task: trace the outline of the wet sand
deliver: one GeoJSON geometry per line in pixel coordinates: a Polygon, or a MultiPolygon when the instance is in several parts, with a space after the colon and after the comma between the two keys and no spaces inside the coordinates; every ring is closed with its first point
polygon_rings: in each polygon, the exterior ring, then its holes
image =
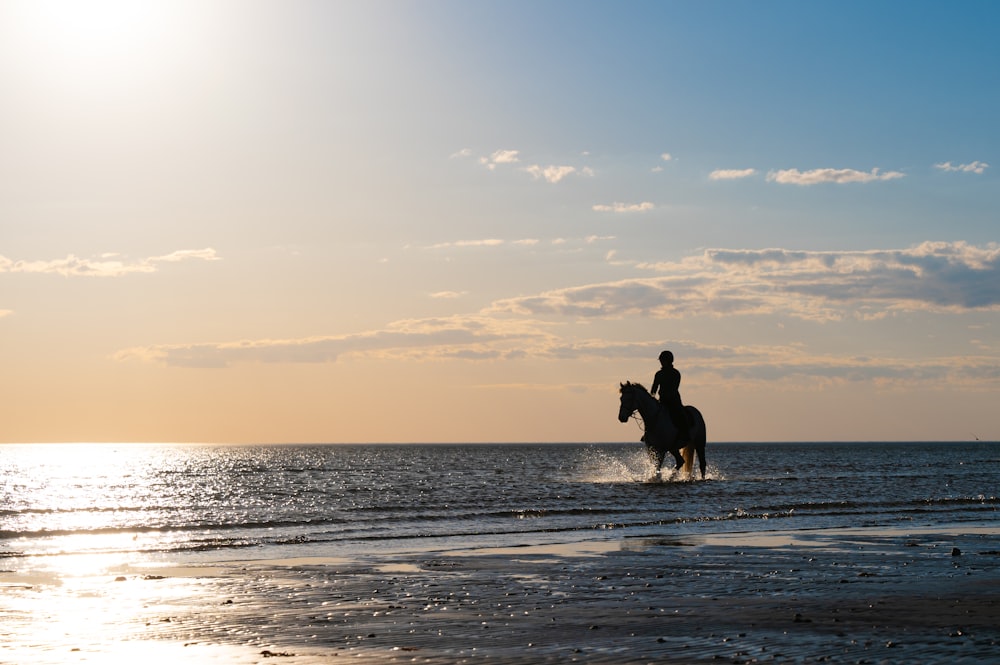
{"type": "Polygon", "coordinates": [[[616,538],[553,545],[403,553],[360,559],[312,557],[278,560],[244,560],[183,567],[120,562],[101,571],[61,574],[18,570],[12,561],[0,565],[0,663],[162,663],[193,662],[310,664],[336,662],[454,663],[485,660],[500,663],[576,662],[601,663],[753,663],[757,662],[992,663],[1000,651],[1000,528],[988,525],[906,530],[862,529],[616,538]]]}

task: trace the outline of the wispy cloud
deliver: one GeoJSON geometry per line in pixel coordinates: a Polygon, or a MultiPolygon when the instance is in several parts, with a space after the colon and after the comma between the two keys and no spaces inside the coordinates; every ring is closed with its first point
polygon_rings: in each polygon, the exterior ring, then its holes
{"type": "MultiPolygon", "coordinates": [[[[174,367],[197,368],[222,368],[241,363],[325,363],[372,358],[411,362],[454,361],[477,362],[504,360],[589,361],[647,360],[662,350],[662,340],[614,341],[606,338],[572,339],[557,335],[551,325],[533,319],[504,319],[491,315],[478,315],[399,321],[382,329],[347,335],[278,340],[267,339],[217,343],[160,345],[124,349],[113,356],[118,361],[152,362],[174,367]]],[[[960,385],[969,389],[995,389],[1000,382],[1000,359],[994,356],[947,356],[913,359],[901,357],[865,357],[811,353],[801,345],[725,345],[676,340],[670,344],[676,355],[684,358],[685,367],[707,381],[714,376],[729,389],[762,383],[771,388],[821,387],[841,383],[871,383],[888,389],[897,384],[911,390],[916,382],[939,388],[945,385],[960,385]]]]}
{"type": "MultiPolygon", "coordinates": [[[[668,162],[674,159],[671,153],[665,152],[660,154],[660,159],[664,162],[668,162]]],[[[665,169],[662,164],[657,164],[651,168],[651,172],[657,173],[661,172],[665,169]]]]}
{"type": "Polygon", "coordinates": [[[129,261],[113,253],[105,254],[97,258],[79,258],[72,254],[60,259],[27,261],[16,261],[0,256],[0,272],[21,273],[56,274],[68,277],[115,277],[137,273],[150,273],[158,271],[158,263],[171,263],[192,260],[219,261],[215,249],[207,248],[196,250],[179,250],[166,255],[151,257],[129,261]]]}
{"type": "Polygon", "coordinates": [[[4,318],[5,317],[13,314],[13,310],[1,309],[0,310],[0,318],[4,318]]]}
{"type": "Polygon", "coordinates": [[[911,390],[918,384],[934,389],[959,386],[968,390],[993,390],[1000,382],[1000,359],[989,356],[948,356],[912,358],[879,356],[875,357],[810,353],[799,346],[778,346],[774,347],[739,347],[737,357],[720,354],[692,361],[700,373],[716,375],[724,386],[766,385],[771,388],[800,389],[804,387],[818,389],[841,384],[866,384],[889,390],[896,388],[911,390]]]}
{"type": "Polygon", "coordinates": [[[178,262],[191,259],[197,259],[209,261],[219,260],[216,251],[210,248],[195,250],[179,250],[166,255],[156,257],[152,257],[146,260],[152,263],[163,262],[178,262]]]}
{"type": "Polygon", "coordinates": [[[592,207],[593,210],[599,212],[626,213],[646,212],[655,208],[653,203],[647,201],[639,203],[631,203],[615,202],[609,205],[605,204],[597,204],[592,207]]]}
{"type": "MultiPolygon", "coordinates": [[[[511,240],[496,238],[487,238],[485,239],[467,239],[441,242],[426,246],[424,249],[429,250],[489,248],[509,247],[534,248],[543,244],[543,240],[538,238],[524,238],[511,240]]],[[[554,238],[544,242],[553,246],[561,246],[569,244],[592,244],[597,241],[608,240],[613,240],[616,236],[601,236],[592,235],[582,238],[554,238]]]]}
{"type": "Polygon", "coordinates": [[[269,339],[214,343],[148,346],[125,349],[114,355],[116,360],[138,360],[162,363],[171,366],[199,368],[220,368],[242,362],[276,363],[318,363],[333,362],[345,356],[360,355],[390,359],[404,357],[414,360],[445,359],[464,359],[477,360],[521,357],[529,341],[547,337],[544,326],[529,321],[507,320],[482,316],[469,316],[397,321],[380,330],[344,335],[275,340],[269,339]]]}
{"type": "Polygon", "coordinates": [[[495,247],[503,245],[507,242],[503,239],[491,238],[485,239],[449,241],[430,245],[428,249],[466,248],[473,247],[495,247]]]}
{"type": "Polygon", "coordinates": [[[432,299],[452,299],[459,298],[467,294],[467,291],[440,291],[429,294],[432,299]]]}
{"type": "Polygon", "coordinates": [[[719,169],[712,171],[709,175],[709,179],[714,180],[730,180],[747,178],[756,174],[756,169],[750,168],[744,169],[719,169]]]}
{"type": "Polygon", "coordinates": [[[886,181],[905,177],[904,173],[897,171],[880,172],[880,168],[873,168],[870,172],[848,169],[821,168],[805,171],[791,169],[771,171],[767,175],[767,181],[782,184],[791,184],[805,186],[827,183],[845,184],[850,183],[867,183],[877,181],[886,181]]]}
{"type": "MultiPolygon", "coordinates": [[[[876,357],[814,353],[800,345],[741,345],[707,344],[686,340],[676,340],[670,343],[674,353],[683,359],[687,369],[698,374],[703,382],[710,381],[712,376],[719,380],[719,385],[733,390],[750,385],[767,385],[769,389],[780,388],[798,389],[805,387],[820,388],[838,384],[864,383],[890,389],[894,386],[912,389],[915,383],[940,388],[946,385],[960,385],[969,389],[994,389],[1000,382],[1000,359],[994,356],[946,356],[914,358],[880,356],[876,357]]],[[[576,342],[554,343],[538,349],[542,357],[553,360],[567,360],[648,359],[656,356],[662,348],[662,341],[634,342],[610,342],[599,338],[576,342]]]]}
{"type": "Polygon", "coordinates": [[[491,155],[480,158],[479,162],[490,170],[494,170],[498,164],[513,164],[519,162],[519,150],[506,149],[502,149],[493,152],[491,155]]]}
{"type": "Polygon", "coordinates": [[[963,172],[968,173],[983,174],[985,170],[989,167],[989,164],[981,161],[973,161],[972,163],[953,165],[950,161],[941,163],[935,164],[935,168],[948,172],[963,172]]]}
{"type": "MultiPolygon", "coordinates": [[[[595,174],[590,167],[581,167],[570,165],[542,165],[535,163],[519,167],[519,170],[529,174],[532,178],[554,184],[562,181],[569,176],[573,175],[591,177],[595,174]]],[[[510,149],[499,149],[487,156],[480,157],[478,162],[491,171],[502,165],[514,165],[522,163],[520,150],[510,149]]],[[[470,156],[471,152],[464,149],[453,154],[452,157],[463,157],[470,156]]]]}
{"type": "MultiPolygon", "coordinates": [[[[241,363],[325,363],[367,358],[414,361],[485,361],[531,359],[558,361],[648,359],[660,351],[662,340],[614,341],[614,336],[575,337],[588,328],[566,323],[583,318],[598,318],[644,329],[641,319],[676,319],[688,316],[736,317],[755,315],[773,315],[827,322],[848,319],[873,322],[900,312],[1000,311],[1000,244],[977,246],[961,242],[927,242],[905,249],[834,251],[808,251],[781,249],[712,249],[677,261],[633,266],[651,272],[653,276],[590,284],[500,300],[473,314],[392,322],[380,329],[340,335],[142,346],[125,349],[115,355],[116,360],[152,362],[176,367],[219,368],[241,363]]],[[[810,350],[803,345],[726,345],[674,340],[670,347],[685,358],[685,366],[709,381],[712,376],[728,387],[761,384],[792,389],[858,382],[889,388],[921,383],[929,387],[960,386],[970,389],[995,390],[1000,384],[1000,359],[985,345],[975,354],[918,358],[854,356],[810,350]]],[[[436,298],[456,298],[462,292],[443,291],[430,295],[436,298]]]]}
{"type": "Polygon", "coordinates": [[[661,319],[697,315],[720,316],[778,314],[811,320],[834,320],[848,317],[877,318],[899,311],[1000,310],[1000,245],[978,247],[964,243],[927,242],[911,249],[831,252],[796,251],[781,249],[753,250],[711,249],[682,261],[639,266],[662,275],[579,286],[497,301],[492,311],[529,316],[607,317],[637,316],[661,319]]]}
{"type": "Polygon", "coordinates": [[[590,169],[580,170],[575,167],[566,165],[557,166],[553,165],[543,167],[539,165],[531,165],[522,169],[536,179],[543,179],[548,182],[554,184],[559,182],[568,176],[573,174],[592,175],[590,169]]]}

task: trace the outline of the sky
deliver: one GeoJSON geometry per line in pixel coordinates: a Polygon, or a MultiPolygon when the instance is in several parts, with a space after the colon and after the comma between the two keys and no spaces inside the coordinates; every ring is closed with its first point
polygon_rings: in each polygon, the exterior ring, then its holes
{"type": "Polygon", "coordinates": [[[1000,4],[989,1],[639,2],[446,0],[341,2],[0,0],[0,442],[638,442],[638,425],[617,422],[619,382],[651,383],[661,349],[674,351],[684,400],[704,413],[710,441],[1000,440],[1000,40],[1000,4]]]}

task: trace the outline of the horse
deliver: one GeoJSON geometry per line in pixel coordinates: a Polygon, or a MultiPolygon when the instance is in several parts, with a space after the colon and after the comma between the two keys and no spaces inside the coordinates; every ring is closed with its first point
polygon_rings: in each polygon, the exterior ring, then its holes
{"type": "Polygon", "coordinates": [[[620,406],[618,418],[621,423],[626,423],[637,410],[642,418],[645,433],[643,439],[648,453],[656,468],[656,475],[660,474],[666,453],[670,452],[676,460],[675,471],[685,466],[685,473],[690,477],[695,453],[698,457],[701,478],[705,479],[706,471],[705,448],[707,439],[705,422],[700,412],[693,406],[684,406],[690,423],[689,431],[691,436],[691,444],[683,448],[683,455],[677,440],[678,433],[665,407],[656,400],[642,384],[627,382],[620,384],[620,406]]]}

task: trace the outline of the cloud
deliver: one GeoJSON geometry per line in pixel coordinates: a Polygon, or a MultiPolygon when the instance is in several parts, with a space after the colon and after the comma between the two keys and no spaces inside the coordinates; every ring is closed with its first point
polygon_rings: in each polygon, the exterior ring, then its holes
{"type": "Polygon", "coordinates": [[[946,162],[935,164],[935,168],[948,172],[962,172],[979,174],[983,174],[985,170],[989,167],[989,164],[981,161],[974,161],[967,164],[952,165],[951,162],[946,162]]]}
{"type": "Polygon", "coordinates": [[[584,285],[498,301],[491,306],[492,312],[518,315],[619,318],[628,316],[664,319],[691,316],[731,316],[777,314],[803,319],[826,321],[847,318],[880,318],[895,312],[922,311],[1000,310],[1000,246],[993,244],[979,247],[962,243],[928,242],[909,249],[829,252],[796,251],[781,249],[749,250],[711,249],[678,262],[638,265],[661,275],[584,285]]]}
{"type": "Polygon", "coordinates": [[[673,158],[671,154],[666,152],[665,152],[660,155],[660,156],[663,161],[671,161],[673,158]]]}
{"type": "Polygon", "coordinates": [[[440,291],[429,294],[431,298],[436,299],[453,299],[461,297],[467,294],[467,291],[440,291]]]}
{"type": "Polygon", "coordinates": [[[645,212],[655,208],[654,204],[648,201],[639,203],[629,203],[615,202],[610,205],[601,204],[593,205],[592,210],[599,212],[628,213],[645,212]]]}
{"type": "Polygon", "coordinates": [[[0,310],[0,318],[4,318],[5,317],[13,314],[13,310],[1,309],[0,310]]]}
{"type": "Polygon", "coordinates": [[[1000,359],[987,356],[948,356],[925,358],[864,357],[821,354],[811,354],[800,347],[743,347],[739,349],[739,356],[735,358],[724,355],[696,358],[690,364],[697,366],[704,382],[711,373],[720,379],[723,386],[766,385],[770,388],[782,388],[799,389],[803,387],[824,388],[832,385],[859,384],[870,384],[883,389],[902,388],[910,391],[918,384],[937,389],[950,389],[954,386],[970,389],[993,390],[1000,381],[1000,359]]]}
{"type": "Polygon", "coordinates": [[[519,162],[519,150],[502,149],[494,152],[487,157],[481,157],[479,161],[490,170],[494,170],[498,164],[511,164],[519,162]]]}
{"type": "Polygon", "coordinates": [[[772,171],[767,174],[767,181],[782,184],[791,184],[805,186],[827,183],[843,184],[848,183],[866,183],[876,181],[886,181],[906,177],[902,172],[892,171],[881,173],[879,168],[873,168],[871,172],[867,172],[850,169],[821,168],[802,172],[797,169],[792,169],[772,171]]]}
{"type": "Polygon", "coordinates": [[[555,166],[555,165],[543,167],[536,165],[532,165],[524,168],[523,170],[530,174],[534,179],[543,179],[548,182],[554,184],[559,182],[569,175],[579,172],[577,168],[572,166],[555,166]]]}
{"type": "Polygon", "coordinates": [[[344,335],[272,340],[268,339],[198,344],[158,345],[125,349],[115,354],[114,359],[121,361],[135,360],[161,363],[169,366],[197,368],[223,368],[236,363],[331,363],[345,356],[365,356],[389,359],[402,358],[413,360],[450,359],[497,359],[520,356],[530,341],[548,337],[543,325],[528,321],[505,321],[497,318],[474,315],[470,316],[397,321],[380,330],[344,335]]]}
{"type": "Polygon", "coordinates": [[[506,241],[502,239],[492,238],[487,239],[450,241],[435,244],[428,247],[430,249],[464,248],[469,247],[494,247],[504,245],[506,241]]]}
{"type": "MultiPolygon", "coordinates": [[[[560,182],[570,175],[577,175],[591,177],[595,174],[590,167],[578,167],[570,165],[552,165],[544,166],[537,164],[530,164],[520,168],[520,170],[526,172],[536,180],[542,180],[554,184],[560,182]]],[[[491,171],[496,169],[498,165],[512,165],[521,163],[520,150],[502,149],[495,151],[488,156],[478,158],[479,163],[491,171]]],[[[466,149],[452,155],[452,157],[463,157],[468,155],[466,149]]]]}
{"type": "Polygon", "coordinates": [[[190,259],[197,259],[209,261],[219,260],[216,251],[210,248],[196,250],[179,250],[166,255],[150,258],[146,260],[153,263],[158,262],[178,262],[190,259]]]}
{"type": "MultiPolygon", "coordinates": [[[[916,359],[884,356],[872,357],[812,353],[800,345],[741,345],[707,344],[686,340],[674,340],[669,344],[676,357],[682,358],[686,369],[697,375],[702,384],[716,379],[719,385],[731,390],[756,385],[765,385],[770,389],[785,387],[789,389],[814,388],[856,383],[874,384],[883,388],[899,387],[913,389],[915,382],[942,389],[947,385],[992,390],[1000,383],[1000,361],[994,356],[946,356],[916,359]]],[[[568,361],[622,359],[646,360],[655,357],[663,348],[663,341],[621,342],[592,339],[575,342],[548,344],[539,355],[545,359],[568,361]]]]}
{"type": "MultiPolygon", "coordinates": [[[[489,248],[513,246],[518,247],[536,247],[542,244],[542,240],[538,238],[524,238],[512,240],[508,240],[497,238],[488,238],[486,239],[479,239],[448,241],[436,243],[423,248],[427,250],[459,249],[472,248],[489,248]]],[[[584,238],[569,239],[565,238],[555,238],[545,242],[554,246],[559,246],[574,243],[592,244],[599,240],[613,240],[616,236],[601,236],[591,235],[584,238]]]]}
{"type": "Polygon", "coordinates": [[[740,179],[750,177],[756,174],[756,170],[752,168],[745,169],[719,169],[712,171],[709,175],[709,179],[714,180],[729,180],[740,179]]]}
{"type": "Polygon", "coordinates": [[[472,156],[472,150],[469,148],[463,148],[451,154],[449,157],[453,159],[458,158],[466,158],[472,156]]]}
{"type": "Polygon", "coordinates": [[[23,273],[56,274],[68,277],[116,277],[136,273],[149,273],[156,272],[158,263],[172,263],[190,260],[201,260],[212,261],[220,259],[214,249],[207,248],[198,250],[181,250],[165,255],[130,261],[121,259],[118,254],[108,253],[97,258],[87,259],[77,257],[71,254],[61,259],[30,261],[13,261],[0,255],[0,272],[23,273]]]}
{"type": "MultiPolygon", "coordinates": [[[[415,362],[490,362],[529,359],[556,362],[618,363],[621,359],[649,360],[662,349],[660,321],[695,316],[723,318],[770,315],[826,322],[852,318],[863,321],[908,312],[1000,311],[1000,244],[977,246],[961,242],[927,242],[906,249],[819,251],[781,249],[709,249],[695,256],[657,264],[632,264],[651,276],[576,286],[500,300],[473,314],[391,322],[380,329],[338,335],[141,346],[121,350],[114,357],[120,361],[152,362],[173,367],[222,368],[241,363],[326,363],[373,359],[415,362]],[[601,333],[581,338],[576,336],[592,328],[578,324],[585,319],[603,319],[601,333]],[[626,326],[633,333],[624,341],[606,333],[605,326],[626,326]]],[[[841,353],[813,352],[804,345],[740,345],[708,344],[674,339],[669,345],[691,371],[726,388],[764,384],[790,390],[860,382],[883,388],[921,384],[932,390],[958,386],[964,389],[989,390],[1000,388],[1000,358],[982,344],[973,355],[962,349],[952,356],[908,358],[852,356],[841,353]]],[[[430,297],[455,298],[462,292],[441,291],[430,297]]]]}
{"type": "MultiPolygon", "coordinates": [[[[248,340],[233,342],[135,347],[122,350],[113,357],[119,361],[151,362],[179,368],[223,368],[242,363],[324,363],[371,358],[417,362],[453,361],[470,362],[511,361],[529,359],[556,362],[647,360],[662,351],[663,340],[637,341],[615,341],[605,337],[575,340],[554,334],[551,325],[532,319],[508,320],[480,314],[471,316],[399,321],[378,330],[346,335],[280,340],[248,340]]],[[[937,389],[956,384],[968,389],[995,390],[1000,382],[1000,359],[987,355],[912,359],[814,354],[799,345],[741,345],[707,344],[686,340],[672,340],[670,349],[704,382],[715,379],[728,390],[755,385],[789,389],[820,388],[835,384],[872,383],[885,389],[896,385],[910,389],[918,382],[937,389]]]]}

